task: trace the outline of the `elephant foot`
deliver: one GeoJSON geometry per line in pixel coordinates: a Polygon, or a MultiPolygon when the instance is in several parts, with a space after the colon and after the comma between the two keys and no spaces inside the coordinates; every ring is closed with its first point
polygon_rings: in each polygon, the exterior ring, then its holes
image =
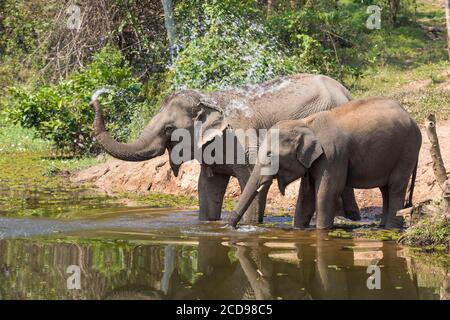
{"type": "Polygon", "coordinates": [[[294,226],[294,229],[299,230],[305,230],[310,228],[310,225],[309,224],[307,225],[294,226]]]}
{"type": "Polygon", "coordinates": [[[237,225],[241,219],[241,217],[236,211],[232,211],[229,218],[227,219],[226,223],[234,229],[237,229],[237,225]]]}
{"type": "Polygon", "coordinates": [[[386,224],[385,228],[388,229],[402,229],[404,225],[404,221],[402,217],[396,217],[398,216],[390,218],[386,224]]]}
{"type": "Polygon", "coordinates": [[[256,225],[260,224],[260,221],[258,215],[250,214],[245,214],[244,217],[244,224],[249,225],[256,225]]]}
{"type": "Polygon", "coordinates": [[[360,211],[345,211],[345,217],[353,221],[359,221],[361,220],[361,216],[359,212],[360,211]]]}

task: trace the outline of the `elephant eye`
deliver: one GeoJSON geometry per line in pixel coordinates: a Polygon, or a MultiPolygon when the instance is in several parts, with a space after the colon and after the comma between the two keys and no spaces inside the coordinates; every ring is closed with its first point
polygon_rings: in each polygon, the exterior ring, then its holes
{"type": "Polygon", "coordinates": [[[266,156],[269,158],[272,157],[272,153],[269,151],[268,151],[266,156]]]}
{"type": "Polygon", "coordinates": [[[170,134],[174,131],[175,127],[174,125],[166,125],[164,129],[164,130],[166,134],[170,134]]]}

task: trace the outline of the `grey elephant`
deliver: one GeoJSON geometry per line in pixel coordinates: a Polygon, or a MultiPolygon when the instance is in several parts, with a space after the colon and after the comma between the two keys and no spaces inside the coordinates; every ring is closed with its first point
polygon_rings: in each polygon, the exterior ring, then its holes
{"type": "Polygon", "coordinates": [[[380,188],[383,200],[383,211],[381,226],[389,228],[400,228],[403,224],[401,218],[396,216],[397,211],[405,206],[405,198],[409,181],[412,175],[409,197],[406,205],[411,207],[419,152],[421,145],[421,133],[416,123],[402,107],[395,101],[379,97],[351,101],[338,108],[318,113],[301,120],[282,121],[273,127],[268,133],[278,131],[278,148],[271,140],[271,134],[267,135],[266,141],[260,149],[259,159],[245,188],[230,222],[235,227],[245,209],[263,186],[272,182],[273,175],[263,175],[261,171],[275,159],[279,161],[279,169],[276,175],[282,194],[287,185],[302,176],[293,225],[300,228],[308,227],[315,211],[317,216],[316,227],[320,229],[332,229],[339,196],[346,187],[367,189],[372,188],[380,188]]]}
{"type": "MultiPolygon", "coordinates": [[[[279,78],[257,85],[247,86],[242,88],[218,91],[209,93],[193,90],[184,90],[167,97],[157,113],[151,120],[137,140],[128,144],[117,142],[105,130],[104,118],[98,100],[93,100],[90,105],[95,109],[94,132],[97,142],[113,157],[127,161],[143,161],[162,155],[168,150],[173,174],[177,176],[181,164],[172,160],[172,151],[177,143],[170,138],[175,129],[187,129],[191,134],[193,146],[195,133],[194,126],[196,122],[202,122],[202,134],[199,138],[199,148],[206,148],[212,140],[220,138],[224,130],[253,129],[268,129],[281,120],[294,119],[301,119],[319,111],[328,110],[349,101],[351,97],[347,89],[338,82],[328,77],[319,75],[300,74],[293,76],[279,78]]],[[[223,199],[230,177],[236,176],[243,191],[253,167],[252,163],[230,163],[232,164],[202,163],[198,182],[199,204],[200,209],[199,218],[203,221],[220,219],[223,199]]],[[[262,221],[269,185],[267,185],[247,210],[245,223],[257,223],[262,221]]],[[[345,190],[344,211],[351,215],[360,215],[354,197],[353,190],[345,190]]],[[[252,145],[245,145],[241,146],[247,154],[252,145]]],[[[232,151],[224,149],[224,158],[232,151]]],[[[194,152],[192,152],[189,160],[194,159],[194,152]]]]}

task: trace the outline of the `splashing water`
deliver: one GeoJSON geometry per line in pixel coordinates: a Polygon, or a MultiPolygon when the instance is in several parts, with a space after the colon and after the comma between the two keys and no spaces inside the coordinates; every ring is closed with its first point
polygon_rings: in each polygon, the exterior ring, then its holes
{"type": "Polygon", "coordinates": [[[237,232],[248,233],[259,231],[260,231],[264,230],[264,228],[260,228],[256,226],[246,225],[242,226],[241,226],[237,229],[236,230],[237,232]]]}
{"type": "Polygon", "coordinates": [[[243,100],[245,101],[239,100],[231,100],[229,104],[225,106],[225,115],[228,117],[236,115],[237,113],[241,113],[244,117],[249,118],[253,117],[253,112],[251,108],[249,107],[248,102],[249,101],[243,100]]]}
{"type": "Polygon", "coordinates": [[[97,100],[99,96],[105,93],[113,93],[116,88],[113,86],[105,86],[93,92],[91,99],[91,102],[97,100]]]}

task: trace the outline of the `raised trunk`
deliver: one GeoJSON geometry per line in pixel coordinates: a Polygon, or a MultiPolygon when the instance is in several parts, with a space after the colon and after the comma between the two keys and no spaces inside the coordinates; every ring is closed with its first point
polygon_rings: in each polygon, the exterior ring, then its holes
{"type": "Polygon", "coordinates": [[[97,100],[94,100],[91,104],[95,111],[94,128],[94,133],[96,140],[105,150],[108,153],[115,158],[126,161],[141,161],[148,160],[163,154],[165,150],[165,146],[162,142],[157,133],[157,130],[152,129],[152,123],[156,122],[155,117],[141,136],[134,142],[129,144],[118,142],[109,135],[105,127],[103,113],[97,100]]]}

